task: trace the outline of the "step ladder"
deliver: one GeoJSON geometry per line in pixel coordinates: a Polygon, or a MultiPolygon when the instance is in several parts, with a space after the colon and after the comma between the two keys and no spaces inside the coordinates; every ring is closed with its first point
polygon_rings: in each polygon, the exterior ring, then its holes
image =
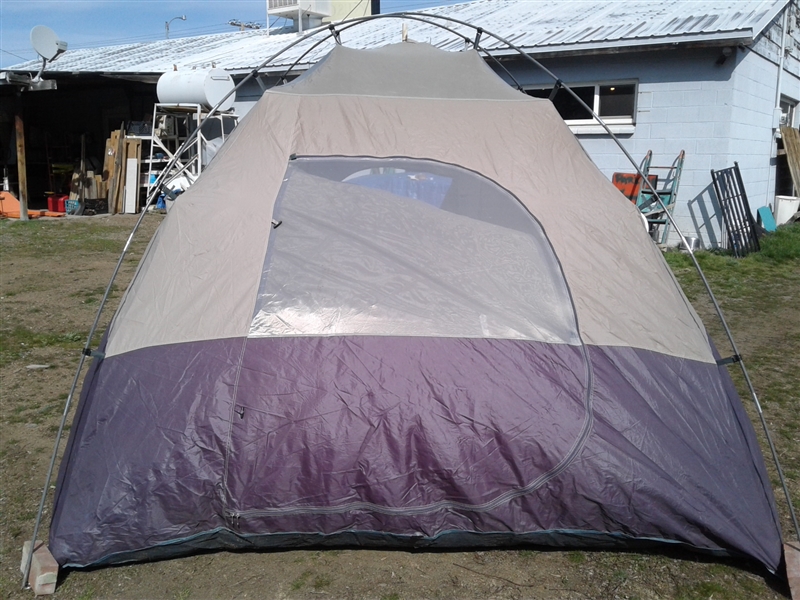
{"type": "Polygon", "coordinates": [[[670,221],[669,217],[673,212],[678,192],[681,175],[685,157],[685,151],[681,150],[670,166],[655,166],[651,164],[652,150],[648,152],[642,164],[642,171],[649,181],[653,181],[653,174],[657,177],[654,188],[661,200],[660,204],[648,186],[644,185],[640,186],[636,200],[636,205],[647,220],[650,234],[655,241],[662,245],[667,243],[670,227],[670,221]]]}

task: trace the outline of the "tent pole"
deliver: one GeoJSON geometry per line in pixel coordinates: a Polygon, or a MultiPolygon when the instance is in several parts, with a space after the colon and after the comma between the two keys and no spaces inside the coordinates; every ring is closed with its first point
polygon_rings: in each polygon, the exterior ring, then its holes
{"type": "MultiPolygon", "coordinates": [[[[678,226],[673,215],[667,210],[665,204],[648,179],[640,169],[638,164],[599,115],[590,107],[568,86],[537,60],[530,56],[517,46],[490,31],[480,28],[483,33],[499,41],[515,51],[522,57],[535,65],[549,76],[573,97],[584,108],[589,111],[616,144],[633,166],[666,215],[671,225],[678,234],[683,245],[687,250],[713,305],[735,355],[741,356],[721,308],[702,269],[686,239],[682,231],[678,226]]],[[[796,537],[800,542],[800,529],[781,464],[757,395],[743,360],[738,360],[748,389],[757,412],[783,489],[796,537]]],[[[449,17],[425,14],[424,16],[453,22],[477,30],[477,26],[449,17]]],[[[421,13],[400,13],[396,16],[406,16],[421,13]]],[[[391,15],[375,15],[378,17],[391,15]]]]}
{"type": "MultiPolygon", "coordinates": [[[[71,387],[66,400],[49,465],[37,514],[31,541],[31,548],[23,571],[22,588],[27,590],[36,542],[55,465],[60,444],[79,379],[87,356],[103,357],[92,353],[91,344],[113,285],[134,237],[148,211],[162,187],[167,174],[174,166],[184,151],[190,146],[200,129],[199,127],[191,134],[152,185],[145,204],[137,221],[127,239],[101,301],[81,355],[71,387]]],[[[232,90],[213,108],[202,122],[217,111],[232,93],[247,81],[258,74],[258,69],[262,68],[288,49],[305,39],[305,36],[288,45],[278,53],[265,61],[232,90]]]]}
{"type": "MultiPolygon", "coordinates": [[[[538,61],[525,53],[519,48],[506,40],[484,29],[483,32],[515,50],[524,58],[528,60],[544,71],[565,89],[584,108],[590,112],[629,160],[666,215],[671,225],[678,234],[683,245],[687,250],[713,305],[733,351],[734,355],[741,357],[731,331],[724,316],[721,308],[702,269],[684,235],[682,231],[649,180],[640,169],[638,164],[598,114],[590,107],[569,87],[538,61]]],[[[781,464],[760,403],[743,360],[740,358],[739,362],[747,387],[756,409],[783,489],[796,537],[800,542],[800,529],[781,464]]],[[[463,25],[470,25],[450,18],[436,16],[457,22],[463,25]]]]}
{"type": "MultiPolygon", "coordinates": [[[[507,40],[489,31],[452,17],[413,12],[371,15],[354,19],[344,25],[339,24],[339,30],[322,28],[310,32],[290,43],[256,67],[220,100],[209,112],[196,129],[185,141],[151,187],[145,206],[126,242],[101,302],[81,356],[71,388],[66,401],[49,466],[31,541],[31,549],[24,570],[22,588],[26,588],[43,512],[60,442],[80,375],[87,356],[103,357],[91,351],[91,343],[112,287],[133,239],[145,215],[163,186],[167,174],[194,140],[203,122],[217,112],[220,106],[245,83],[261,74],[258,72],[293,47],[320,33],[327,32],[325,36],[302,54],[285,73],[284,78],[312,50],[331,37],[340,44],[339,34],[349,28],[375,19],[396,18],[413,20],[441,28],[458,36],[477,50],[481,50],[490,58],[499,63],[489,50],[478,46],[482,33],[502,43],[539,68],[570,94],[584,108],[589,111],[632,164],[661,207],[686,248],[718,315],[735,355],[740,356],[731,331],[724,317],[720,306],[692,250],[682,232],[655,189],[639,168],[638,164],[602,119],[569,87],[538,61],[507,40]],[[453,28],[429,19],[438,19],[476,30],[476,37],[473,41],[453,28]]],[[[800,530],[781,465],[760,404],[743,360],[739,360],[740,366],[763,427],[780,479],[798,540],[800,540],[800,530]]]]}
{"type": "Polygon", "coordinates": [[[103,354],[91,350],[91,344],[99,324],[101,315],[110,295],[115,280],[121,268],[124,259],[127,254],[133,239],[152,203],[153,195],[145,205],[123,248],[99,306],[93,323],[88,334],[70,390],[65,403],[50,462],[35,522],[31,543],[31,548],[23,572],[22,589],[27,589],[35,546],[50,485],[60,444],[68,416],[83,367],[88,356],[103,360],[103,354]]]}
{"type": "Polygon", "coordinates": [[[75,374],[70,391],[66,400],[49,465],[32,535],[31,542],[31,549],[28,555],[23,572],[22,585],[23,590],[29,587],[28,582],[34,553],[36,549],[36,544],[44,508],[60,444],[74,393],[85,361],[86,356],[82,351],[78,367],[75,374]]]}
{"type": "Polygon", "coordinates": [[[687,241],[681,229],[650,181],[641,170],[637,163],[602,119],[568,86],[562,82],[561,87],[567,91],[586,109],[590,111],[593,117],[599,122],[632,164],[644,183],[658,203],[674,230],[679,235],[682,245],[687,251],[713,305],[724,330],[734,355],[740,357],[738,362],[741,369],[751,398],[753,402],[760,421],[778,474],[788,507],[792,524],[794,528],[796,537],[800,542],[800,529],[786,480],[765,416],[743,359],[739,351],[732,332],[725,318],[721,307],[715,296],[709,283],[690,245],[687,241]]]}

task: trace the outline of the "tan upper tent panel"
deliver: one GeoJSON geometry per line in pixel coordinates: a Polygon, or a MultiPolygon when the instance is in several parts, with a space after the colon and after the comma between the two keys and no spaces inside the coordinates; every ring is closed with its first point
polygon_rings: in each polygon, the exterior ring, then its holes
{"type": "Polygon", "coordinates": [[[405,157],[438,161],[474,171],[513,194],[540,223],[560,263],[575,307],[581,339],[588,344],[634,347],[706,362],[714,361],[703,326],[673,278],[669,268],[643,228],[637,211],[596,168],[549,101],[532,99],[512,89],[489,70],[475,51],[449,53],[424,45],[401,44],[376,50],[356,51],[337,46],[326,60],[295,83],[268,91],[245,118],[202,176],[178,201],[154,239],[110,329],[106,354],[118,354],[147,346],[248,335],[270,234],[273,209],[291,156],[340,156],[405,157]]]}
{"type": "Polygon", "coordinates": [[[272,92],[305,95],[331,95],[421,98],[484,100],[520,100],[520,93],[498,78],[477,52],[434,52],[428,44],[403,43],[365,51],[339,46],[300,78],[285,86],[274,88],[272,92]]]}

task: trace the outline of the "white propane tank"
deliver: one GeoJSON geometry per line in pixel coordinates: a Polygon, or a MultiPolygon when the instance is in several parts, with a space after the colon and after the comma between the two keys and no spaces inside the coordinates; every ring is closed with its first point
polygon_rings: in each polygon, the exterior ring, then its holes
{"type": "MultiPolygon", "coordinates": [[[[177,70],[165,72],[159,79],[157,85],[157,95],[160,103],[175,104],[182,104],[187,103],[204,105],[208,109],[212,108],[227,94],[235,87],[231,76],[225,71],[221,69],[212,69],[208,70],[177,70]]],[[[232,107],[235,99],[235,94],[231,94],[219,108],[220,111],[227,111],[232,107]]]]}

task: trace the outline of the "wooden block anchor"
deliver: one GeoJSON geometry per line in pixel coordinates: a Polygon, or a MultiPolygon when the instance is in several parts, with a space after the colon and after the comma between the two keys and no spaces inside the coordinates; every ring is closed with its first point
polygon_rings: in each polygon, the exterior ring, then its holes
{"type": "MultiPolygon", "coordinates": [[[[46,545],[37,539],[28,582],[33,592],[37,596],[54,594],[57,581],[59,565],[50,552],[46,545]]],[[[26,541],[23,546],[22,559],[20,568],[23,575],[30,551],[31,541],[26,541]]]]}
{"type": "Polygon", "coordinates": [[[800,544],[797,542],[784,543],[784,554],[786,566],[787,577],[792,598],[796,600],[800,598],[800,544]]]}

